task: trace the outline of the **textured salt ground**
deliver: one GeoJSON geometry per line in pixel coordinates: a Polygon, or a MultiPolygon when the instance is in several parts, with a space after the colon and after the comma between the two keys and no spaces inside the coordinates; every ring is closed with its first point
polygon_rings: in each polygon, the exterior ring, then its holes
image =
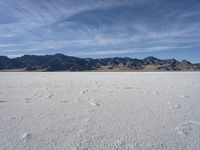
{"type": "Polygon", "coordinates": [[[57,149],[62,150],[148,150],[153,149],[158,150],[196,150],[200,149],[200,73],[183,73],[0,73],[0,149],[3,150],[41,150],[47,149],[52,150],[57,149]]]}

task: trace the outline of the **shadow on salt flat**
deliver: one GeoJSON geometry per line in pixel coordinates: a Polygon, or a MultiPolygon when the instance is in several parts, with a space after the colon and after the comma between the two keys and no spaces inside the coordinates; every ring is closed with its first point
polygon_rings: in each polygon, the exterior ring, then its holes
{"type": "Polygon", "coordinates": [[[31,102],[31,98],[26,98],[25,101],[26,103],[30,103],[31,102]]]}
{"type": "Polygon", "coordinates": [[[84,90],[80,91],[80,94],[86,94],[87,92],[87,90],[84,90]]]}
{"type": "Polygon", "coordinates": [[[94,87],[98,88],[100,86],[98,82],[94,81],[96,82],[93,82],[94,87]]]}
{"type": "Polygon", "coordinates": [[[134,89],[133,87],[124,87],[125,90],[129,90],[134,89]]]}
{"type": "Polygon", "coordinates": [[[32,138],[32,134],[30,133],[24,133],[22,136],[20,141],[24,141],[27,142],[31,140],[32,138]]]}
{"type": "Polygon", "coordinates": [[[93,100],[90,100],[89,104],[91,105],[89,106],[95,107],[96,106],[97,107],[101,105],[97,102],[97,100],[96,99],[91,99],[93,100]]]}
{"type": "Polygon", "coordinates": [[[70,101],[64,100],[62,101],[59,102],[61,103],[68,103],[70,101]]]}
{"type": "Polygon", "coordinates": [[[7,103],[9,101],[0,100],[0,103],[7,103]]]}
{"type": "Polygon", "coordinates": [[[189,98],[189,96],[185,95],[179,95],[180,98],[189,98]]]}
{"type": "Polygon", "coordinates": [[[53,96],[53,94],[50,94],[46,96],[47,99],[51,99],[53,96]]]}
{"type": "Polygon", "coordinates": [[[100,104],[95,102],[90,102],[90,105],[93,106],[100,106],[100,104]]]}

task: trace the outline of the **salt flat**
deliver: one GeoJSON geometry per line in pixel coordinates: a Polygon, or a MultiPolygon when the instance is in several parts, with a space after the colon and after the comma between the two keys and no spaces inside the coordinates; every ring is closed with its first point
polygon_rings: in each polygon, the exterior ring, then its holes
{"type": "Polygon", "coordinates": [[[66,73],[0,73],[0,149],[3,150],[105,150],[188,150],[200,150],[200,73],[188,72],[164,73],[70,73],[66,73]]]}

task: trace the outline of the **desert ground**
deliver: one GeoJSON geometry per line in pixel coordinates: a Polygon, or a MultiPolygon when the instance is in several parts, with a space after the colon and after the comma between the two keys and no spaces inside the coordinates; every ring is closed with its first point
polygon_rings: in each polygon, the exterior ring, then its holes
{"type": "Polygon", "coordinates": [[[30,73],[2,72],[0,75],[0,150],[200,150],[200,73],[190,72],[160,72],[152,73],[144,72],[130,73],[126,72],[122,73],[118,72],[82,72],[30,73]]]}

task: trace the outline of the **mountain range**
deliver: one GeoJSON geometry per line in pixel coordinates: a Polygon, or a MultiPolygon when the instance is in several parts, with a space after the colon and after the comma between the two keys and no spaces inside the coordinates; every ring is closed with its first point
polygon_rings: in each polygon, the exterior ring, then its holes
{"type": "Polygon", "coordinates": [[[200,63],[194,64],[186,60],[179,61],[175,59],[168,59],[162,60],[151,56],[143,59],[135,59],[127,57],[101,58],[102,59],[82,58],[68,56],[61,54],[56,54],[54,55],[46,55],[42,56],[32,55],[26,55],[19,57],[10,59],[6,56],[0,56],[0,71],[200,71],[200,63]]]}

